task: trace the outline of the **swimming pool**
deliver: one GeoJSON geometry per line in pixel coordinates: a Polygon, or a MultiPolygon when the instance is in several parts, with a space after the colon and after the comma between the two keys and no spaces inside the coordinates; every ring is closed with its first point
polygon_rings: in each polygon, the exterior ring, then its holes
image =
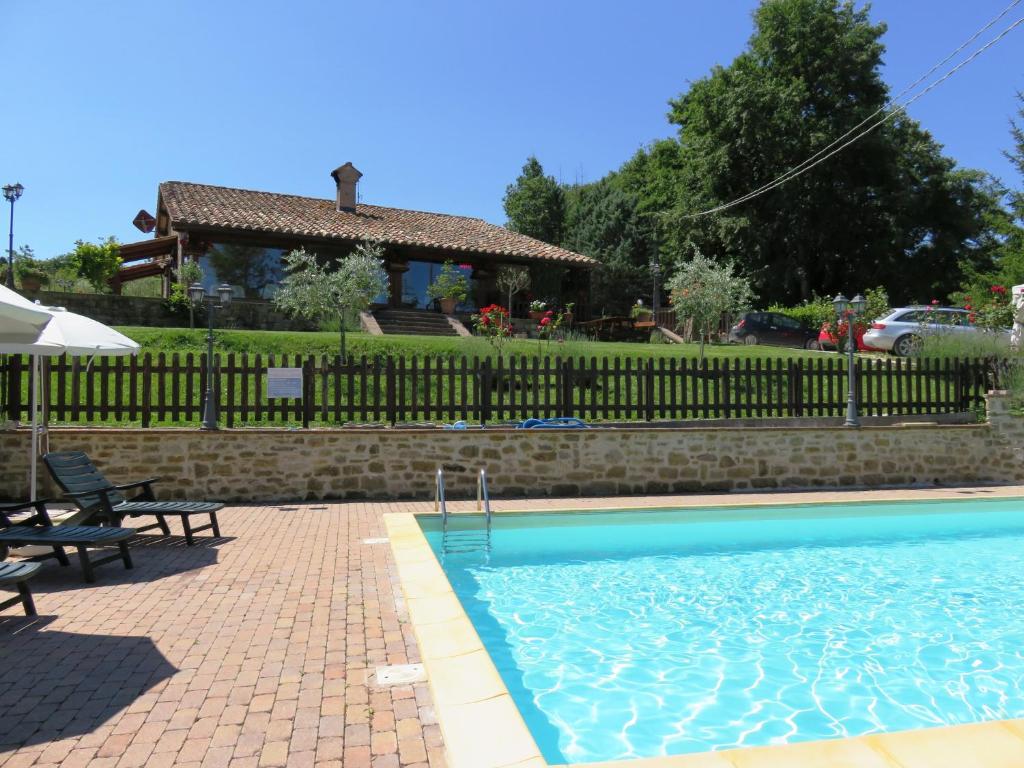
{"type": "MultiPolygon", "coordinates": [[[[510,515],[496,517],[492,552],[439,555],[449,581],[548,763],[580,763],[806,741],[1024,716],[1024,505],[1017,499],[664,511],[510,515]]],[[[439,553],[438,519],[419,518],[428,543],[439,553]]]]}

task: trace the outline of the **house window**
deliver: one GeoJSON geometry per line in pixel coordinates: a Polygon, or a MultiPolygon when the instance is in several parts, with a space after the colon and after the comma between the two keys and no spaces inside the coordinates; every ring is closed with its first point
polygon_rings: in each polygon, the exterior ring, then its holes
{"type": "Polygon", "coordinates": [[[253,299],[271,299],[276,293],[284,274],[281,258],[287,251],[282,249],[245,245],[219,243],[210,248],[200,259],[200,265],[203,271],[203,283],[208,292],[222,282],[234,287],[235,297],[253,299]]]}
{"type": "MultiPolygon", "coordinates": [[[[401,305],[408,308],[425,309],[434,309],[435,301],[427,296],[427,288],[441,272],[443,264],[437,262],[409,261],[408,266],[408,271],[403,275],[401,305]]],[[[477,309],[473,298],[475,293],[475,282],[472,277],[473,267],[467,264],[456,264],[457,268],[463,273],[469,282],[470,288],[466,299],[457,306],[456,311],[462,313],[472,312],[477,309]]]]}

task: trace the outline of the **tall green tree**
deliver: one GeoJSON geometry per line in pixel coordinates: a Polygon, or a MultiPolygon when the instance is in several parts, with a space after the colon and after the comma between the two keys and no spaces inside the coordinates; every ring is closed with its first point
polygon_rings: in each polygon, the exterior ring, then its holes
{"type": "Polygon", "coordinates": [[[1010,120],[1012,147],[1004,153],[1018,173],[1017,187],[1009,187],[991,177],[986,180],[988,193],[995,202],[989,206],[985,214],[990,225],[986,245],[991,257],[988,262],[968,265],[968,274],[964,282],[962,293],[975,297],[982,295],[993,285],[1008,286],[1024,283],[1024,94],[1017,93],[1021,106],[1018,110],[1018,118],[1010,120]]]}
{"type": "Polygon", "coordinates": [[[743,265],[752,273],[758,292],[766,298],[790,301],[881,282],[889,286],[898,301],[947,293],[959,283],[963,266],[980,257],[975,242],[986,226],[981,211],[988,205],[976,174],[960,173],[929,134],[905,114],[897,117],[801,176],[761,196],[722,213],[694,220],[687,215],[729,201],[769,182],[885,107],[889,91],[881,76],[884,24],[872,24],[868,8],[837,0],[765,0],[754,13],[755,30],[746,49],[727,67],[719,67],[671,103],[670,121],[678,125],[683,162],[681,199],[675,210],[675,225],[681,239],[743,265]]]}
{"type": "Polygon", "coordinates": [[[1009,214],[1005,232],[1005,240],[1002,250],[1002,259],[1013,265],[1012,283],[1019,284],[1024,282],[1024,93],[1018,92],[1018,99],[1021,103],[1018,113],[1019,120],[1011,120],[1011,136],[1013,140],[1013,148],[1004,153],[1019,174],[1018,182],[1020,186],[1008,193],[1009,207],[1009,214]]]}
{"type": "Polygon", "coordinates": [[[564,191],[553,177],[545,175],[542,165],[535,156],[529,156],[520,175],[515,182],[507,187],[503,203],[508,222],[507,227],[513,231],[556,245],[561,244],[565,209],[564,191]]]}
{"type": "Polygon", "coordinates": [[[652,255],[651,223],[640,212],[637,194],[621,188],[612,176],[596,183],[569,188],[567,192],[567,212],[565,246],[597,260],[600,264],[591,274],[591,304],[598,315],[626,315],[636,298],[650,296],[651,282],[648,264],[652,255]]]}

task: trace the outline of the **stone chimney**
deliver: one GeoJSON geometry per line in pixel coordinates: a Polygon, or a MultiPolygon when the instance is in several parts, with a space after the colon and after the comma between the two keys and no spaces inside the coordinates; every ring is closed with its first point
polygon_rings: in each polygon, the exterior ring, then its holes
{"type": "Polygon", "coordinates": [[[349,161],[332,171],[331,175],[336,183],[336,207],[338,211],[355,212],[356,208],[356,185],[362,175],[349,161]]]}

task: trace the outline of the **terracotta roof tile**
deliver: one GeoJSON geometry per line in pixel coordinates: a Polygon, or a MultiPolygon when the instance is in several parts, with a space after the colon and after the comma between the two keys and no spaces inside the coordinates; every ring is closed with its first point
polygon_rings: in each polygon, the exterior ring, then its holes
{"type": "Polygon", "coordinates": [[[160,184],[160,196],[175,229],[197,226],[312,237],[334,238],[346,240],[374,240],[388,244],[420,246],[530,260],[562,262],[589,268],[597,263],[586,256],[519,234],[476,218],[359,204],[354,212],[337,211],[334,200],[305,197],[173,181],[160,184]]]}

